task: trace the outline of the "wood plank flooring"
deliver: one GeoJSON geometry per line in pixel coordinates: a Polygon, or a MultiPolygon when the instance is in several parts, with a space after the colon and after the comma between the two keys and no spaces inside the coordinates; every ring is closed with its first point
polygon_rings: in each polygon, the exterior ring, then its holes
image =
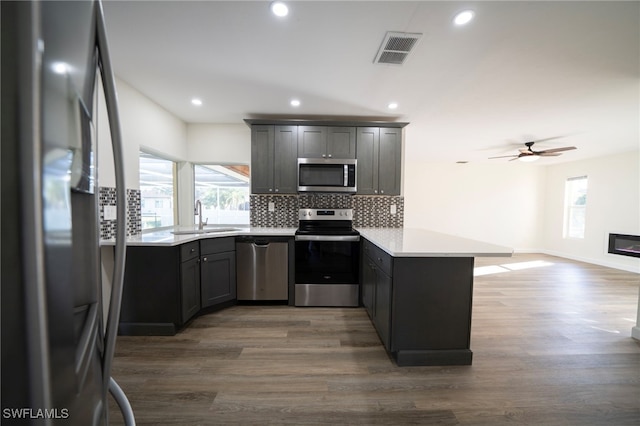
{"type": "MultiPolygon", "coordinates": [[[[519,255],[509,258],[476,260],[471,342],[474,358],[472,366],[429,367],[397,367],[385,352],[363,308],[297,308],[285,306],[237,306],[195,319],[187,329],[172,337],[118,337],[113,375],[130,399],[139,425],[432,425],[640,425],[640,344],[629,336],[635,323],[640,275],[543,255],[519,255]]],[[[110,401],[111,424],[123,424],[114,401],[110,401]]]]}

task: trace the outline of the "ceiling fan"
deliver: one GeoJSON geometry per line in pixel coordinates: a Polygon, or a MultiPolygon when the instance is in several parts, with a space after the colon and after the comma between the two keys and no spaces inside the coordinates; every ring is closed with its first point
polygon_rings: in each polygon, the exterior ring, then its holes
{"type": "Polygon", "coordinates": [[[489,159],[506,158],[512,158],[510,161],[518,160],[528,162],[534,161],[544,156],[559,156],[562,152],[577,149],[577,148],[573,146],[556,148],[549,149],[538,151],[533,151],[532,146],[537,142],[542,142],[560,138],[563,136],[559,136],[555,137],[547,138],[534,141],[530,141],[525,143],[526,148],[519,148],[520,153],[516,155],[489,157],[489,159]]]}

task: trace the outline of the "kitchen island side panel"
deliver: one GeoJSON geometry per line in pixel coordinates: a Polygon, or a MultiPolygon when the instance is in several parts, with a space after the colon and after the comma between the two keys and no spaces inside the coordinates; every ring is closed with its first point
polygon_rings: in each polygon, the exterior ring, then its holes
{"type": "Polygon", "coordinates": [[[180,314],[181,299],[180,288],[180,249],[178,245],[173,247],[127,247],[127,260],[126,264],[119,329],[119,335],[174,335],[181,321],[180,314]]]}
{"type": "Polygon", "coordinates": [[[393,277],[392,335],[391,352],[401,356],[404,350],[420,358],[420,352],[424,354],[424,365],[428,365],[432,362],[439,364],[445,358],[452,357],[452,363],[471,364],[470,342],[474,257],[403,258],[394,258],[393,277]]]}

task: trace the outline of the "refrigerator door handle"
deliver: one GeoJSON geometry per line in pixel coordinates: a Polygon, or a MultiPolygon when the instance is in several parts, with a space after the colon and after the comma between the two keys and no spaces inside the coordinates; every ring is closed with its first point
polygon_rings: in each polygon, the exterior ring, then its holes
{"type": "Polygon", "coordinates": [[[107,113],[112,142],[115,174],[117,219],[114,268],[110,301],[106,328],[103,366],[104,396],[110,389],[115,398],[119,399],[118,403],[123,413],[127,425],[135,425],[135,420],[130,405],[121,403],[126,397],[124,393],[111,378],[111,369],[119,320],[123,287],[126,250],[126,196],[124,167],[123,148],[114,75],[108,45],[102,3],[98,0],[96,11],[96,41],[98,53],[98,64],[100,68],[107,109],[107,113]]]}

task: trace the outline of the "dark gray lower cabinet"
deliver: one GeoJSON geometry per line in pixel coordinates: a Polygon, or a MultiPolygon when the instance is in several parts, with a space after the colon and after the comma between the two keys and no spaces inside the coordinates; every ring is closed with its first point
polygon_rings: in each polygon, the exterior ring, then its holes
{"type": "Polygon", "coordinates": [[[200,258],[195,258],[181,264],[181,297],[182,307],[181,311],[182,319],[182,323],[186,322],[196,314],[200,309],[200,258]]]}
{"type": "Polygon", "coordinates": [[[392,285],[392,280],[390,276],[383,272],[380,268],[376,267],[374,260],[368,256],[363,256],[362,263],[362,302],[376,329],[382,342],[388,351],[390,348],[390,296],[392,285]]]}
{"type": "Polygon", "coordinates": [[[213,306],[236,298],[236,276],[235,253],[235,240],[233,237],[225,238],[205,240],[201,240],[201,278],[200,282],[201,294],[201,308],[213,306]]]}
{"type": "Polygon", "coordinates": [[[232,302],[236,297],[235,266],[235,242],[233,237],[194,241],[177,246],[165,247],[131,246],[127,247],[127,255],[119,331],[120,335],[173,335],[204,308],[210,308],[220,304],[232,302]]]}
{"type": "Polygon", "coordinates": [[[400,366],[419,365],[469,365],[473,362],[470,348],[470,338],[474,259],[453,257],[392,257],[369,241],[363,240],[362,261],[362,301],[385,347],[400,366]]]}

